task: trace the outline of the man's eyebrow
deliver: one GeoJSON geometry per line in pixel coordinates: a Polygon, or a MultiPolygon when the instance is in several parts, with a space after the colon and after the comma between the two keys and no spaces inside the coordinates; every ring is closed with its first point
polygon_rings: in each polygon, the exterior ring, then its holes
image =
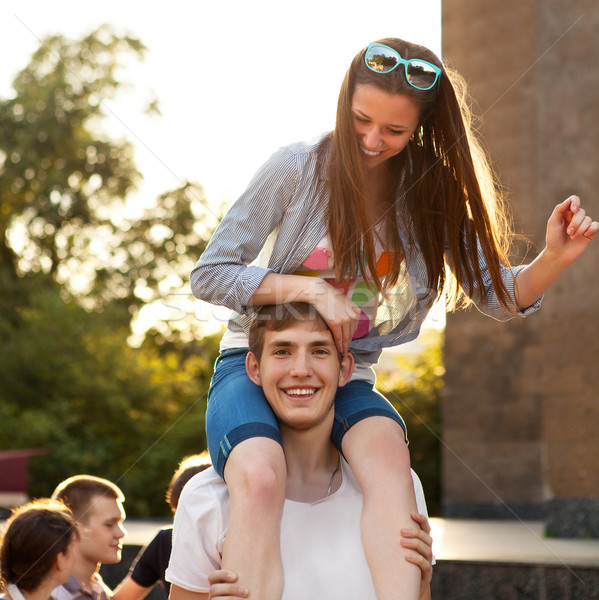
{"type": "Polygon", "coordinates": [[[313,347],[318,346],[334,346],[334,344],[332,340],[327,338],[324,338],[320,340],[315,340],[309,344],[313,347]]]}
{"type": "MultiPolygon", "coordinates": [[[[268,342],[267,347],[271,348],[282,347],[294,347],[299,345],[297,343],[290,340],[282,339],[276,339],[268,342]]],[[[309,343],[309,347],[330,346],[334,346],[332,339],[322,338],[323,339],[314,340],[309,343]]]]}
{"type": "Polygon", "coordinates": [[[291,341],[282,339],[280,340],[274,339],[276,340],[270,341],[267,345],[267,347],[291,347],[295,345],[298,345],[291,341]]]}

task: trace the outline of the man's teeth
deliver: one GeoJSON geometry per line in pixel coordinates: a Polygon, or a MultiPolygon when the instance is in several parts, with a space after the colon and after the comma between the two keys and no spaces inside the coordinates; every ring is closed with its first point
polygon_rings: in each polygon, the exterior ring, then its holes
{"type": "Polygon", "coordinates": [[[300,389],[289,389],[285,391],[289,395],[301,396],[305,396],[314,394],[316,390],[315,388],[311,389],[307,389],[304,388],[300,389]]]}
{"type": "Polygon", "coordinates": [[[380,152],[376,152],[370,151],[365,148],[361,146],[360,147],[360,148],[366,155],[371,156],[376,156],[380,154],[380,152]]]}

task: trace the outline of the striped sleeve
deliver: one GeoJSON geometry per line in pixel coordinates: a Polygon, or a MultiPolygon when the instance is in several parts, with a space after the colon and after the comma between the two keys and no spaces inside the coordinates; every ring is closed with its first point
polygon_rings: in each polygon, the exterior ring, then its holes
{"type": "Polygon", "coordinates": [[[235,203],[220,223],[203,254],[190,275],[192,291],[195,297],[213,304],[222,305],[241,313],[246,312],[250,301],[269,269],[249,265],[255,260],[270,234],[277,228],[296,189],[298,178],[297,156],[286,147],[274,154],[257,173],[246,190],[235,203]]]}

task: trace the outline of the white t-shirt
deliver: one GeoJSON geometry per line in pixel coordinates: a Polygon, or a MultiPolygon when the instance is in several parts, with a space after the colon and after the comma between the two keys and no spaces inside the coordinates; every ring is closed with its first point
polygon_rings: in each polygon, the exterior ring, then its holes
{"type": "MultiPolygon", "coordinates": [[[[377,600],[361,542],[360,521],[362,509],[362,492],[347,463],[342,459],[342,483],[339,489],[329,497],[313,503],[304,503],[286,500],[281,523],[281,550],[285,582],[282,600],[304,600],[308,598],[326,598],[330,600],[377,600]]],[[[184,589],[195,592],[209,592],[208,574],[220,568],[223,544],[229,519],[229,497],[226,485],[212,467],[193,477],[185,487],[180,498],[174,522],[172,552],[166,575],[167,580],[184,589]]],[[[427,515],[424,493],[419,478],[412,470],[418,512],[427,515]]]]}

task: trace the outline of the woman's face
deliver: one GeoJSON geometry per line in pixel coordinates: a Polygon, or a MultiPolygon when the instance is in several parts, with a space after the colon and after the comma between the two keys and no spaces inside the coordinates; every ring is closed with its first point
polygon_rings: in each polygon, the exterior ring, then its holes
{"type": "Polygon", "coordinates": [[[358,84],[355,89],[352,100],[352,110],[357,141],[364,165],[368,169],[378,166],[390,158],[400,153],[406,146],[419,124],[421,110],[419,104],[408,95],[390,94],[372,85],[358,84]]]}

